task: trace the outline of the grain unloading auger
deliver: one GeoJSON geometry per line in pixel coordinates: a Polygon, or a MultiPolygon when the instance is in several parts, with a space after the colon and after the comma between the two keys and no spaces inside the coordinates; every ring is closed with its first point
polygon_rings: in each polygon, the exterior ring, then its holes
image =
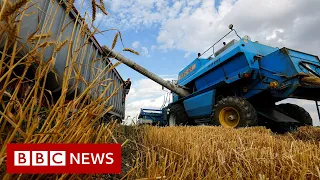
{"type": "Polygon", "coordinates": [[[120,61],[138,72],[156,82],[163,86],[180,96],[185,97],[189,95],[190,93],[186,90],[181,87],[179,87],[161,78],[144,68],[138,64],[120,54],[106,46],[102,46],[105,51],[108,57],[114,58],[120,61]]]}
{"type": "Polygon", "coordinates": [[[173,102],[168,105],[164,110],[164,118],[169,125],[185,125],[206,124],[221,125],[225,127],[242,127],[262,125],[269,126],[275,129],[279,128],[288,130],[303,125],[312,125],[312,119],[309,113],[301,107],[293,104],[284,104],[276,105],[276,103],[288,98],[293,98],[320,101],[320,61],[317,56],[293,50],[285,47],[280,49],[264,45],[250,40],[248,36],[241,38],[230,24],[230,32],[211,47],[207,51],[219,42],[230,33],[234,31],[240,40],[233,40],[211,55],[207,58],[201,58],[201,54],[179,73],[177,84],[173,84],[160,78],[134,62],[111,49],[105,46],[104,49],[107,55],[118,60],[145,76],[165,87],[173,92],[173,102]]]}

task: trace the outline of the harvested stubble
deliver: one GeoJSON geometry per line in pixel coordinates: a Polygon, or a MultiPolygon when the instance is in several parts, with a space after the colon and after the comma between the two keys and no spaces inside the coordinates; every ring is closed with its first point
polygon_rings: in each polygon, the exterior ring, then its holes
{"type": "Polygon", "coordinates": [[[318,127],[302,127],[297,131],[292,133],[292,136],[293,138],[305,141],[316,142],[320,142],[320,128],[318,127]]]}
{"type": "MultiPolygon", "coordinates": [[[[129,178],[146,178],[153,179],[157,177],[167,179],[319,179],[320,175],[320,146],[319,141],[304,141],[294,138],[299,137],[294,134],[282,135],[275,135],[270,131],[261,127],[237,129],[227,129],[219,127],[168,127],[164,128],[150,127],[144,127],[140,136],[140,149],[137,153],[136,161],[132,170],[127,176],[129,178]]],[[[314,133],[314,131],[310,130],[304,133],[314,133]]],[[[304,132],[303,127],[298,131],[304,132]]]]}

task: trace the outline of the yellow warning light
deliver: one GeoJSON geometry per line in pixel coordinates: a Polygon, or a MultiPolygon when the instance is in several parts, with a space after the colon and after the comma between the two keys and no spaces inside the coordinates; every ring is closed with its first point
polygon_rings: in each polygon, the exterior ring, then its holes
{"type": "Polygon", "coordinates": [[[279,84],[277,83],[279,82],[273,81],[271,82],[270,82],[269,86],[271,87],[269,88],[276,89],[277,88],[279,84]]]}

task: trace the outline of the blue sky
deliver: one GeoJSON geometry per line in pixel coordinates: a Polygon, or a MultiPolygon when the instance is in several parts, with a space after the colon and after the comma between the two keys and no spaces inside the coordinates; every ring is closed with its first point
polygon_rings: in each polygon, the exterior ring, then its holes
{"type": "MultiPolygon", "coordinates": [[[[105,3],[109,16],[104,16],[98,11],[96,24],[100,30],[115,28],[121,31],[124,46],[134,49],[139,52],[140,56],[124,52],[122,54],[154,73],[169,80],[175,79],[179,71],[186,66],[195,58],[197,53],[204,51],[227,32],[229,23],[234,25],[240,36],[249,35],[252,40],[276,47],[288,47],[314,54],[319,56],[320,42],[318,29],[320,28],[320,13],[318,9],[320,5],[320,0],[217,0],[122,0],[106,0],[105,3]]],[[[151,108],[160,108],[167,94],[160,86],[124,65],[120,65],[117,69],[124,79],[130,77],[133,82],[127,101],[126,113],[132,117],[136,116],[142,107],[151,108]]],[[[98,35],[96,37],[101,45],[111,45],[116,31],[107,31],[104,36],[98,35]]],[[[314,102],[306,101],[299,101],[311,114],[317,124],[317,115],[314,106],[314,102]]],[[[123,47],[119,40],[115,50],[120,52],[123,47]]],[[[90,4],[86,4],[85,7],[90,9],[90,4]]],[[[78,8],[80,2],[76,1],[78,8]]]]}

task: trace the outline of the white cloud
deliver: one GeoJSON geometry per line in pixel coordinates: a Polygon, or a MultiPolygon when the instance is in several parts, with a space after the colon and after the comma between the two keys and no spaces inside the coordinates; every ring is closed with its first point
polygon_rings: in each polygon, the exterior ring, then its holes
{"type": "Polygon", "coordinates": [[[139,41],[135,41],[132,43],[132,47],[137,49],[138,48],[140,47],[140,42],[139,41]]]}
{"type": "Polygon", "coordinates": [[[259,1],[253,0],[240,0],[236,1],[230,0],[223,0],[217,9],[213,9],[212,1],[202,1],[200,7],[196,8],[189,6],[184,7],[184,9],[196,9],[192,11],[185,10],[186,13],[175,18],[170,18],[162,23],[158,37],[158,42],[162,48],[183,50],[189,52],[200,52],[204,50],[225,34],[228,30],[228,24],[233,23],[241,36],[248,35],[254,40],[260,41],[275,46],[284,46],[309,52],[319,54],[318,50],[320,46],[320,41],[317,37],[320,26],[320,13],[316,7],[320,7],[320,1],[316,0],[280,0],[276,1],[270,0],[263,0],[259,1]]]}
{"type": "Polygon", "coordinates": [[[152,45],[151,48],[152,51],[156,50],[157,47],[154,45],[152,45]]]}
{"type": "Polygon", "coordinates": [[[117,0],[111,0],[109,1],[105,1],[105,4],[107,4],[112,12],[109,16],[108,24],[112,26],[121,27],[121,29],[138,29],[143,26],[149,27],[153,25],[162,21],[166,17],[166,13],[170,10],[167,8],[168,4],[167,0],[125,0],[121,1],[117,0]],[[127,21],[121,21],[125,19],[127,21]]]}
{"type": "Polygon", "coordinates": [[[215,7],[216,4],[214,0],[182,0],[178,1],[172,0],[125,0],[120,2],[117,0],[105,1],[109,6],[112,12],[105,20],[105,24],[112,26],[121,27],[122,30],[128,29],[132,29],[136,30],[151,27],[159,27],[158,44],[162,49],[174,49],[183,50],[189,52],[201,52],[211,45],[228,31],[228,25],[233,23],[241,36],[248,35],[254,40],[260,41],[275,46],[285,46],[313,53],[319,53],[320,41],[317,37],[320,26],[320,12],[318,8],[320,4],[319,0],[236,0],[221,0],[219,6],[215,7]]]}
{"type": "Polygon", "coordinates": [[[190,56],[191,52],[187,52],[186,54],[185,52],[184,58],[188,58],[190,56]]]}
{"type": "Polygon", "coordinates": [[[284,31],[283,29],[276,29],[274,30],[273,30],[272,34],[266,37],[267,42],[268,41],[276,39],[279,35],[281,32],[281,34],[285,32],[284,31]]]}
{"type": "MultiPolygon", "coordinates": [[[[139,113],[141,108],[143,108],[160,109],[165,101],[165,99],[167,99],[167,103],[165,104],[168,104],[169,100],[168,98],[172,99],[170,94],[168,95],[169,90],[166,89],[162,90],[162,86],[153,81],[149,79],[140,79],[142,80],[134,81],[132,83],[132,87],[126,99],[126,116],[130,116],[131,118],[136,117],[139,113]]],[[[170,81],[174,79],[175,77],[171,75],[161,75],[160,77],[170,81]]]]}
{"type": "Polygon", "coordinates": [[[132,47],[136,50],[140,51],[141,50],[142,51],[142,55],[147,56],[145,57],[150,57],[151,55],[150,56],[149,51],[147,47],[143,46],[140,45],[142,44],[138,41],[134,41],[132,44],[132,47]]]}
{"type": "Polygon", "coordinates": [[[150,57],[150,55],[147,47],[142,46],[141,48],[143,51],[143,55],[147,56],[145,57],[150,57]]]}
{"type": "MultiPolygon", "coordinates": [[[[166,92],[162,90],[162,86],[150,79],[143,79],[136,81],[132,82],[132,87],[127,98],[128,101],[130,102],[134,100],[142,100],[139,98],[148,98],[161,95],[164,95],[162,94],[166,92]]],[[[170,75],[162,75],[164,76],[159,76],[167,80],[173,80],[172,76],[170,75]]]]}

